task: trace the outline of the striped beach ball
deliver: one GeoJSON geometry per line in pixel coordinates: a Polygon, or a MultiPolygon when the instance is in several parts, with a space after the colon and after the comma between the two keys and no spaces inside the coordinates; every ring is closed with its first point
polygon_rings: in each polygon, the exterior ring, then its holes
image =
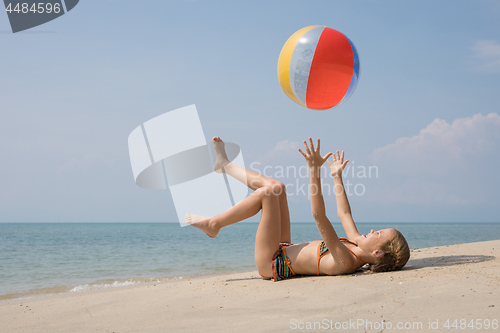
{"type": "Polygon", "coordinates": [[[288,97],[297,103],[310,109],[319,110],[325,110],[342,104],[351,96],[356,87],[359,74],[359,58],[354,44],[342,33],[329,27],[316,25],[303,28],[294,33],[287,41],[281,51],[278,62],[278,78],[282,89],[288,97]]]}

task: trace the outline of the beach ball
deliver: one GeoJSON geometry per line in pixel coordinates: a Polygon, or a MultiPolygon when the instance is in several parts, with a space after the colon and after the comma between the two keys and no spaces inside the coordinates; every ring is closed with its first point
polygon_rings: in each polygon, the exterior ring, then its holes
{"type": "Polygon", "coordinates": [[[351,96],[356,87],[359,75],[359,60],[357,51],[353,43],[342,33],[329,27],[316,25],[303,28],[294,33],[286,42],[281,51],[278,62],[278,78],[282,89],[289,98],[300,105],[315,110],[326,110],[342,104],[351,96]]]}

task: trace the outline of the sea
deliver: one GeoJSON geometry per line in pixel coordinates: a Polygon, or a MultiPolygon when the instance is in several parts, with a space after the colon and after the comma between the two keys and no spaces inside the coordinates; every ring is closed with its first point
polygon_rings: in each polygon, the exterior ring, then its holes
{"type": "MultiPolygon", "coordinates": [[[[175,281],[213,275],[250,271],[255,270],[254,255],[254,241],[258,224],[241,222],[222,229],[215,239],[209,238],[201,231],[193,227],[181,227],[175,223],[0,223],[0,300],[33,297],[40,295],[77,292],[156,282],[175,281]]],[[[360,233],[368,233],[372,229],[396,228],[404,234],[411,248],[423,248],[500,239],[500,223],[356,223],[360,233]]],[[[314,223],[291,223],[292,243],[298,243],[321,239],[314,223]]],[[[340,237],[346,237],[340,223],[332,223],[340,237]]]]}

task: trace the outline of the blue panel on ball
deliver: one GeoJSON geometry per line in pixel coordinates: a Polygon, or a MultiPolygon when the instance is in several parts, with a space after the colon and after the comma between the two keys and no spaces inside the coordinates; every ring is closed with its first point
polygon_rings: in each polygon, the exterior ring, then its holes
{"type": "Polygon", "coordinates": [[[359,77],[360,65],[358,54],[356,49],[354,45],[350,39],[346,37],[348,40],[351,46],[353,52],[354,62],[354,66],[352,79],[348,89],[346,93],[342,99],[336,106],[338,106],[344,103],[352,94],[356,88],[358,81],[359,77]]]}

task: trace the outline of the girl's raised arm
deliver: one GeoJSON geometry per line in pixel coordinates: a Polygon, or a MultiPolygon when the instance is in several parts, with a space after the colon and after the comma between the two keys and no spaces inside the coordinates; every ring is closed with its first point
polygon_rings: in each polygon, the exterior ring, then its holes
{"type": "Polygon", "coordinates": [[[299,151],[305,158],[310,170],[310,184],[311,204],[312,214],[322,238],[333,257],[335,262],[335,272],[332,274],[340,274],[348,272],[353,263],[353,258],[349,251],[340,241],[332,225],[326,215],[324,201],[321,186],[321,167],[332,153],[328,153],[322,158],[320,154],[320,139],[317,140],[317,148],[315,149],[311,138],[309,138],[310,149],[305,140],[304,143],[306,153],[299,149],[299,151]]]}
{"type": "Polygon", "coordinates": [[[360,234],[353,220],[351,211],[350,207],[343,183],[342,178],[342,172],[349,161],[349,160],[344,161],[344,152],[343,150],[340,156],[338,149],[335,154],[337,155],[333,154],[333,163],[327,160],[330,166],[331,171],[334,181],[334,186],[336,197],[337,206],[337,210],[338,216],[342,224],[348,238],[353,239],[361,235],[360,234]]]}

